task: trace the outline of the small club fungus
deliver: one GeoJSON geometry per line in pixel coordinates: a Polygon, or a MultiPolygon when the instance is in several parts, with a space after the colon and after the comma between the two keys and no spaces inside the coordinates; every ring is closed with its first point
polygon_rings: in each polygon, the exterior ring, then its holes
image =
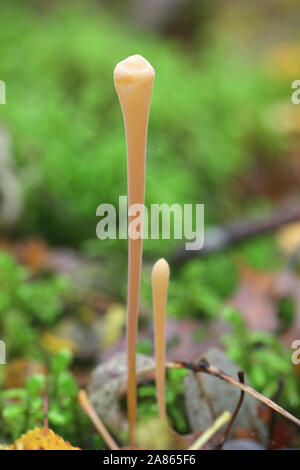
{"type": "Polygon", "coordinates": [[[137,404],[136,351],[140,284],[142,257],[142,227],[138,238],[131,236],[130,223],[134,216],[130,211],[132,205],[140,204],[140,220],[143,220],[143,207],[145,195],[145,180],[146,150],[148,123],[154,75],[154,70],[150,63],[140,55],[134,55],[118,63],[114,71],[114,78],[115,88],[118,95],[123,115],[126,137],[129,216],[128,286],[127,313],[127,348],[128,382],[127,401],[130,443],[134,442],[135,431],[137,418],[137,404]]]}
{"type": "Polygon", "coordinates": [[[166,419],[165,388],[165,326],[166,310],[168,286],[170,273],[169,265],[165,259],[161,258],[154,264],[152,271],[152,291],[153,299],[154,321],[155,354],[156,360],[156,381],[157,397],[159,412],[161,419],[166,419]]]}

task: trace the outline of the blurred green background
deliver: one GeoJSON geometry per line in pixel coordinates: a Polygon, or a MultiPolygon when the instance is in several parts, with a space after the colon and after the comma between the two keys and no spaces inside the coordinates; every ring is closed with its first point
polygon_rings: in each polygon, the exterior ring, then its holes
{"type": "MultiPolygon", "coordinates": [[[[262,2],[251,5],[239,0],[226,6],[221,2],[174,1],[166,2],[127,1],[123,2],[61,2],[57,1],[1,2],[1,79],[7,83],[7,105],[0,107],[1,125],[8,134],[11,145],[11,161],[2,161],[3,175],[13,173],[18,191],[15,195],[12,187],[2,183],[10,214],[16,211],[15,224],[8,223],[2,216],[2,231],[14,237],[40,236],[50,244],[74,247],[94,256],[104,256],[109,273],[117,265],[116,291],[126,295],[127,242],[120,240],[100,241],[96,239],[96,207],[102,203],[112,203],[117,206],[119,196],[126,194],[126,163],[123,125],[118,100],[113,86],[112,73],[117,62],[131,54],[141,53],[152,63],[156,70],[148,139],[146,203],[205,203],[205,227],[227,224],[247,215],[264,215],[274,204],[298,193],[300,173],[296,164],[298,151],[297,112],[290,103],[291,83],[297,76],[300,55],[297,28],[292,26],[294,13],[298,11],[297,2],[262,2]]],[[[151,260],[162,254],[167,258],[175,252],[175,240],[145,240],[144,250],[151,260]]],[[[267,241],[247,250],[261,266],[277,257],[267,241]]],[[[219,271],[224,270],[229,261],[222,259],[219,271]]]]}
{"type": "MultiPolygon", "coordinates": [[[[296,19],[300,12],[297,0],[252,2],[242,1],[169,0],[164,2],[140,0],[108,1],[2,1],[0,5],[0,79],[5,81],[7,89],[7,105],[0,105],[0,217],[1,239],[17,241],[39,236],[50,248],[66,247],[99,261],[99,275],[107,288],[106,292],[125,304],[127,276],[127,242],[119,240],[99,241],[96,237],[96,207],[103,202],[118,205],[118,197],[127,193],[124,130],[119,103],[113,86],[113,70],[117,62],[136,52],[145,56],[156,70],[148,137],[146,203],[205,203],[205,228],[226,225],[242,217],[263,216],[279,204],[299,195],[300,110],[291,103],[291,83],[300,77],[300,37],[296,19]]],[[[275,233],[245,243],[238,248],[203,259],[196,258],[179,269],[172,265],[172,256],[182,244],[174,241],[146,240],[144,246],[146,260],[142,290],[142,303],[151,308],[150,269],[153,261],[162,256],[170,260],[172,276],[168,309],[170,316],[206,320],[219,319],[222,304],[238,289],[240,273],[238,267],[241,259],[253,269],[281,271],[288,261],[279,249],[275,233]]],[[[32,342],[39,329],[55,324],[61,312],[59,296],[64,289],[59,280],[51,280],[24,293],[21,285],[30,275],[19,271],[12,261],[2,258],[0,275],[6,290],[1,299],[0,326],[11,343],[13,356],[30,355],[32,342]],[[34,326],[24,341],[24,312],[30,312],[34,326]],[[19,326],[5,323],[4,317],[10,307],[19,326]],[[44,316],[35,305],[45,303],[51,298],[50,306],[44,316]]],[[[271,395],[275,392],[278,374],[291,378],[291,363],[278,364],[277,357],[290,353],[276,342],[276,336],[253,338],[234,315],[227,312],[226,320],[234,325],[233,337],[226,342],[228,351],[250,371],[253,363],[274,372],[267,379],[252,371],[254,384],[271,395]],[[244,350],[257,342],[264,342],[271,353],[262,358],[257,355],[251,364],[244,350]]],[[[296,380],[290,378],[285,403],[299,409],[296,380]]]]}
{"type": "MultiPolygon", "coordinates": [[[[297,67],[291,56],[291,65],[281,59],[280,33],[261,46],[258,30],[267,29],[261,22],[258,6],[249,7],[246,2],[235,2],[246,10],[235,26],[236,10],[229,11],[218,2],[213,2],[209,9],[205,2],[176,2],[194,18],[183,18],[178,10],[173,34],[163,27],[154,29],[137,20],[133,14],[134,2],[117,2],[114,9],[109,2],[26,2],[1,2],[1,79],[7,83],[7,106],[1,106],[1,122],[9,131],[12,141],[14,158],[24,193],[25,203],[21,218],[16,227],[19,233],[39,233],[52,242],[77,246],[95,237],[96,207],[103,202],[118,203],[119,195],[126,194],[126,166],[123,125],[112,79],[115,63],[136,52],[146,56],[156,69],[156,76],[150,122],[147,167],[147,202],[204,202],[206,207],[206,223],[227,222],[249,210],[268,204],[267,192],[270,188],[259,187],[257,180],[257,167],[269,174],[284,164],[293,148],[294,139],[274,126],[268,117],[273,105],[281,101],[289,102],[292,80],[296,77],[297,67]],[[182,22],[191,20],[191,31],[185,31],[182,22]],[[125,3],[129,11],[124,14],[125,3]]],[[[265,21],[274,19],[290,9],[279,2],[263,15],[265,21]]],[[[294,43],[289,54],[296,53],[294,43]]]]}

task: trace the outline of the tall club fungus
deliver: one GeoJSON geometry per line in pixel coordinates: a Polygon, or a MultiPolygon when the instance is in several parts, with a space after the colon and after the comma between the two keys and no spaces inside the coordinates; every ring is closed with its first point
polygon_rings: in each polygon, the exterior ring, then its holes
{"type": "Polygon", "coordinates": [[[154,264],[152,271],[152,290],[153,300],[154,322],[155,353],[156,361],[156,385],[158,406],[161,419],[166,419],[165,387],[165,330],[166,312],[167,296],[170,271],[168,263],[165,259],[161,258],[154,264]]]}
{"type": "MultiPolygon", "coordinates": [[[[154,69],[146,59],[139,55],[134,55],[117,64],[114,73],[114,83],[119,99],[123,115],[126,137],[127,154],[129,221],[128,285],[127,316],[127,347],[128,381],[127,401],[130,443],[134,443],[137,414],[137,399],[136,358],[136,350],[140,284],[142,257],[142,227],[138,238],[132,236],[130,224],[134,217],[130,212],[130,207],[135,204],[144,205],[145,188],[146,144],[147,140],[148,122],[154,75],[154,69]]],[[[141,221],[143,217],[143,210],[141,205],[141,221]]]]}

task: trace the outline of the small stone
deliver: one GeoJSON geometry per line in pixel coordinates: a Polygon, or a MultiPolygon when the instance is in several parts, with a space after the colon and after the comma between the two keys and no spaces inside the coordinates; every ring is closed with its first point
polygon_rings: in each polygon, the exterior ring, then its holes
{"type": "MultiPolygon", "coordinates": [[[[97,412],[105,424],[112,430],[119,432],[122,430],[127,430],[127,419],[120,407],[120,399],[125,395],[127,387],[127,357],[125,353],[118,353],[109,360],[100,364],[92,373],[90,382],[88,386],[88,394],[91,401],[97,412]]],[[[148,379],[154,380],[155,360],[151,357],[137,353],[136,359],[137,373],[137,378],[138,382],[148,379]]]]}
{"type": "MultiPolygon", "coordinates": [[[[189,372],[185,378],[184,388],[187,413],[190,425],[193,430],[205,431],[225,409],[233,413],[236,407],[240,397],[240,390],[232,385],[213,376],[203,373],[196,374],[189,372]]],[[[268,441],[268,436],[265,423],[260,419],[257,413],[257,407],[259,402],[245,392],[243,403],[233,424],[231,431],[238,429],[246,429],[253,434],[253,438],[265,445],[268,441]]],[[[205,358],[209,364],[213,365],[237,379],[240,368],[230,360],[222,350],[215,348],[211,348],[194,363],[198,363],[201,359],[205,358]]]]}

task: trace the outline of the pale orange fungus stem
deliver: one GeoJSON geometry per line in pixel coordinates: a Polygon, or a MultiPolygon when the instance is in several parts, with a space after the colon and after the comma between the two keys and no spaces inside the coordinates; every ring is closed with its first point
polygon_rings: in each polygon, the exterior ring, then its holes
{"type": "MultiPolygon", "coordinates": [[[[144,204],[145,184],[146,148],[149,113],[154,75],[154,69],[146,59],[139,55],[134,55],[117,64],[114,73],[114,82],[119,99],[123,115],[126,137],[128,181],[128,200],[129,208],[135,204],[144,204]]],[[[130,443],[134,445],[137,416],[137,402],[136,353],[137,331],[142,254],[142,228],[140,238],[133,239],[131,235],[130,224],[134,217],[130,216],[128,220],[129,224],[128,284],[127,317],[127,351],[128,373],[128,384],[127,401],[130,443]]],[[[141,220],[144,214],[141,210],[141,220]]]]}
{"type": "Polygon", "coordinates": [[[153,298],[154,320],[155,355],[156,359],[156,380],[157,398],[160,417],[165,420],[166,416],[165,389],[165,332],[166,310],[168,286],[170,271],[169,266],[166,260],[162,258],[157,261],[153,267],[152,274],[152,292],[153,298]]]}

